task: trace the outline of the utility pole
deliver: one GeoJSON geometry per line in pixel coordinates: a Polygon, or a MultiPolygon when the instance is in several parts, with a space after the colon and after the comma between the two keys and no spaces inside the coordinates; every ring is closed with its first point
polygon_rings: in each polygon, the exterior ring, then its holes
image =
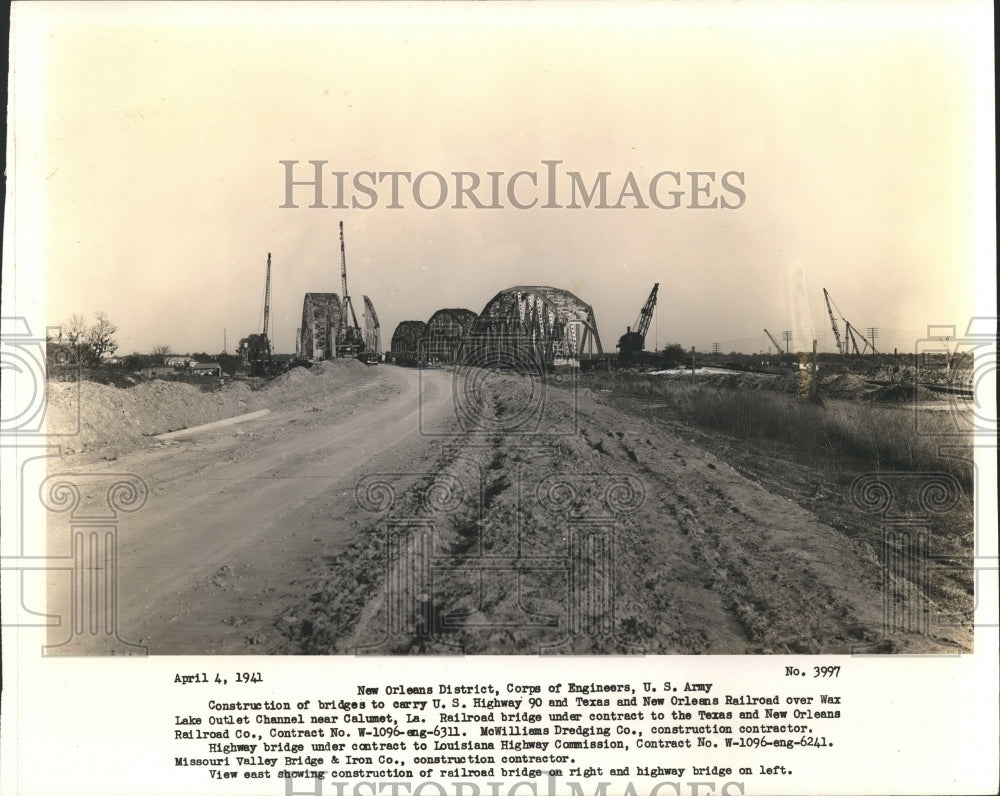
{"type": "Polygon", "coordinates": [[[691,375],[692,383],[694,383],[695,375],[695,365],[696,367],[695,358],[695,348],[696,347],[692,346],[691,351],[691,375]]]}
{"type": "Polygon", "coordinates": [[[223,352],[222,350],[223,355],[227,355],[227,331],[225,327],[224,328],[224,339],[223,352]]]}
{"type": "Polygon", "coordinates": [[[713,345],[713,353],[716,364],[718,361],[720,350],[720,344],[716,341],[713,345]]]}
{"type": "Polygon", "coordinates": [[[878,334],[878,327],[868,327],[869,339],[871,343],[872,349],[872,356],[874,357],[876,353],[875,340],[878,334]]]}
{"type": "Polygon", "coordinates": [[[790,353],[790,345],[792,337],[792,332],[787,330],[783,332],[783,337],[785,344],[785,351],[786,355],[790,353]]]}

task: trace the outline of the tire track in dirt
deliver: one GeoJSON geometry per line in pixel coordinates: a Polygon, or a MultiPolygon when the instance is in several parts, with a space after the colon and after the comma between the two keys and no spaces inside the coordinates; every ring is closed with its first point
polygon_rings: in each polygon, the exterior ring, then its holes
{"type": "MultiPolygon", "coordinates": [[[[516,416],[531,389],[516,377],[500,377],[478,395],[480,428],[465,430],[428,461],[425,477],[391,484],[397,497],[391,509],[362,529],[347,551],[315,572],[312,595],[296,614],[307,618],[308,635],[296,627],[283,627],[281,651],[352,653],[362,648],[385,653],[497,654],[546,652],[591,653],[846,653],[879,640],[882,619],[881,566],[867,545],[855,542],[792,501],[767,491],[672,427],[620,413],[581,394],[577,403],[570,391],[549,390],[538,429],[573,429],[566,434],[503,432],[503,419],[516,416]],[[604,485],[617,480],[637,481],[644,496],[631,510],[613,515],[604,485]],[[429,509],[427,496],[434,487],[461,492],[445,512],[429,509]],[[548,511],[538,498],[558,481],[566,501],[548,511]],[[420,533],[392,537],[402,519],[424,528],[420,533]],[[577,543],[586,527],[602,528],[582,546],[577,543]]],[[[962,632],[932,640],[937,644],[962,644],[962,632]]],[[[914,650],[929,640],[915,637],[914,650]]]]}

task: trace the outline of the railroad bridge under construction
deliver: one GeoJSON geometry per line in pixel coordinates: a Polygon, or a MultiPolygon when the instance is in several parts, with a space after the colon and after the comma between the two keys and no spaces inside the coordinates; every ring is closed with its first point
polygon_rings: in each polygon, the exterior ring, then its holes
{"type": "Polygon", "coordinates": [[[527,366],[547,369],[560,366],[577,366],[586,358],[604,355],[592,307],[567,290],[546,286],[514,286],[498,292],[478,314],[468,309],[442,309],[434,313],[427,323],[415,320],[402,321],[394,332],[390,349],[390,358],[401,364],[469,364],[485,366],[527,366]]]}

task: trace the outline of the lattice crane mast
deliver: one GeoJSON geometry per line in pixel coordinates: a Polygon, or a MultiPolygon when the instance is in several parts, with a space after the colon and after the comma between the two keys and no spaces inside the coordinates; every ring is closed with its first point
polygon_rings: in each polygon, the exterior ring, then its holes
{"type": "Polygon", "coordinates": [[[782,348],[778,342],[769,331],[765,327],[764,332],[768,337],[775,348],[776,352],[779,354],[785,353],[782,348]]]}
{"type": "Polygon", "coordinates": [[[340,233],[341,269],[343,304],[339,329],[337,335],[337,356],[353,356],[362,352],[364,348],[364,342],[362,335],[349,294],[347,284],[346,261],[343,222],[339,223],[340,233]]]}
{"type": "Polygon", "coordinates": [[[824,295],[837,343],[838,352],[843,355],[853,353],[857,355],[863,354],[870,348],[873,354],[877,353],[874,342],[870,340],[849,322],[830,297],[828,291],[824,289],[824,295]],[[845,325],[845,337],[842,343],[833,309],[835,307],[845,325]],[[859,350],[858,343],[859,339],[863,347],[859,350]]]}
{"type": "Polygon", "coordinates": [[[841,342],[841,338],[837,322],[831,304],[831,300],[828,292],[824,287],[823,292],[833,332],[835,337],[838,353],[841,354],[845,353],[841,342]]]}
{"type": "Polygon", "coordinates": [[[269,316],[271,293],[271,253],[269,252],[267,256],[266,277],[263,318],[263,336],[266,341],[268,338],[269,316]]]}
{"type": "Polygon", "coordinates": [[[241,340],[239,345],[238,352],[248,371],[251,376],[267,376],[270,368],[272,350],[268,335],[271,288],[271,254],[268,252],[265,287],[263,317],[263,329],[261,334],[254,333],[241,340]]]}

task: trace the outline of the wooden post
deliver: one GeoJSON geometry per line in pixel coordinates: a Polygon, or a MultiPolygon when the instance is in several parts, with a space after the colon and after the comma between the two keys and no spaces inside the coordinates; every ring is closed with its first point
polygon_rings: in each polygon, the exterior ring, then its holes
{"type": "Polygon", "coordinates": [[[691,353],[691,375],[692,383],[694,383],[695,377],[695,347],[692,346],[691,353]]]}
{"type": "Polygon", "coordinates": [[[811,400],[815,400],[817,393],[817,340],[814,339],[812,349],[811,373],[810,382],[810,390],[809,394],[811,400]]]}

